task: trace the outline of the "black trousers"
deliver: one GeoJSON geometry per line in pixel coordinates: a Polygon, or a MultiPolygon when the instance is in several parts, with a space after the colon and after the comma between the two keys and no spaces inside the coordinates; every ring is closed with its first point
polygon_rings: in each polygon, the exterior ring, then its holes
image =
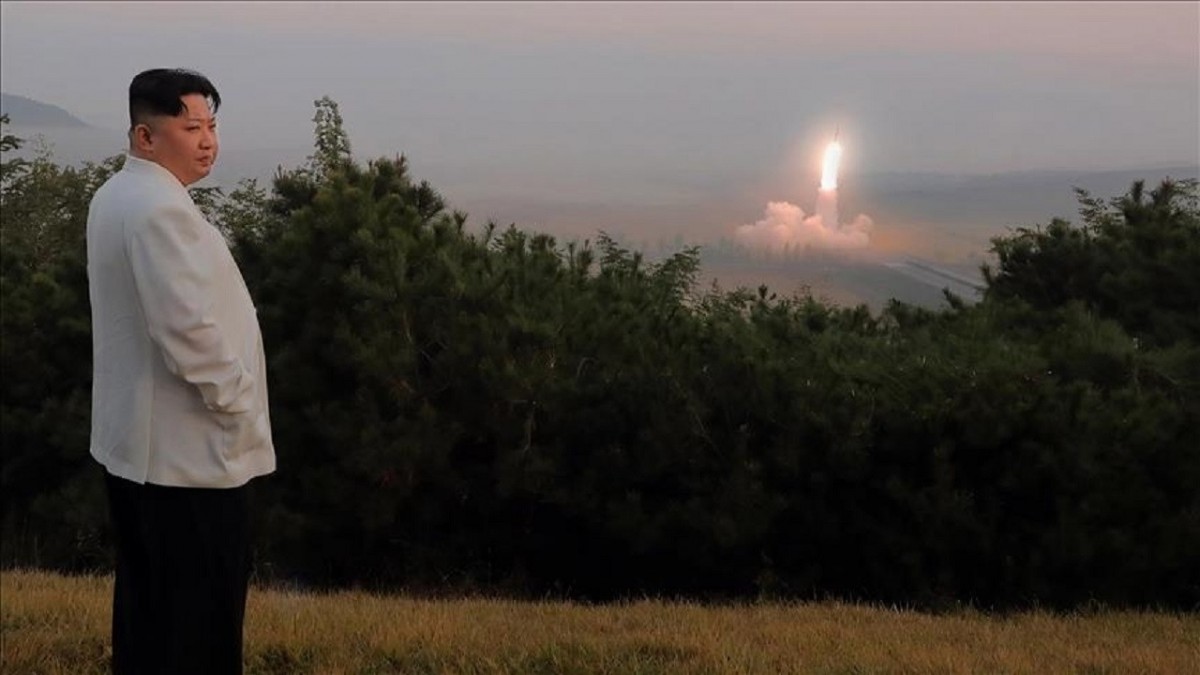
{"type": "Polygon", "coordinates": [[[112,616],[113,668],[114,675],[240,675],[242,671],[243,624],[250,567],[249,484],[233,489],[178,488],[136,483],[106,474],[110,513],[116,539],[116,574],[112,616]]]}

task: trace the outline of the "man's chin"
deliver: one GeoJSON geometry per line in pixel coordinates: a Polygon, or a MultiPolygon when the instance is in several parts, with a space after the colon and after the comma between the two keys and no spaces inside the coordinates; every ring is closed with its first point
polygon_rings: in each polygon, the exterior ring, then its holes
{"type": "Polygon", "coordinates": [[[205,179],[209,174],[211,170],[203,170],[197,169],[187,176],[185,181],[182,177],[181,181],[187,188],[205,179]]]}

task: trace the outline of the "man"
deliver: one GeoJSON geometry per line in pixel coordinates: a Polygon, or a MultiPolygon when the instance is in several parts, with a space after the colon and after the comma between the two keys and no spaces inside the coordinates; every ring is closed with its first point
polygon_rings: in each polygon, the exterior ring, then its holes
{"type": "Polygon", "coordinates": [[[221,98],[207,77],[187,70],[155,69],[137,74],[129,87],[129,148],[124,167],[104,184],[92,198],[87,225],[87,252],[93,335],[94,372],[90,453],[105,467],[117,558],[112,627],[114,673],[213,674],[242,673],[242,630],[250,564],[248,488],[251,479],[275,471],[275,457],[268,414],[264,353],[254,305],[223,237],[203,218],[186,187],[208,175],[218,155],[215,114],[221,98]]]}

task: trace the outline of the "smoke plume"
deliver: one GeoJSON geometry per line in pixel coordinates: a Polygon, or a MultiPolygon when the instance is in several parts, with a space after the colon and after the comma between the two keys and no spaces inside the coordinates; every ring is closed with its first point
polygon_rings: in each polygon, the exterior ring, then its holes
{"type": "Polygon", "coordinates": [[[836,221],[836,191],[828,191],[833,194],[821,194],[818,200],[818,214],[806,215],[802,208],[788,202],[770,202],[766,207],[763,218],[753,224],[742,225],[737,228],[736,239],[742,244],[753,249],[778,254],[801,253],[807,250],[848,250],[866,248],[869,244],[869,233],[874,224],[868,216],[859,214],[851,223],[841,224],[836,221]],[[829,208],[821,208],[825,204],[829,204],[829,208]]]}

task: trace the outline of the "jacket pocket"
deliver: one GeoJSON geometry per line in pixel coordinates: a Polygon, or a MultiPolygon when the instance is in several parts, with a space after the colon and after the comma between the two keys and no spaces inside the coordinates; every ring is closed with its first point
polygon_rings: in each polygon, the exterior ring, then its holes
{"type": "Polygon", "coordinates": [[[247,412],[218,415],[224,430],[225,442],[222,451],[223,460],[234,463],[244,455],[270,447],[270,433],[267,412],[258,410],[247,412]]]}

